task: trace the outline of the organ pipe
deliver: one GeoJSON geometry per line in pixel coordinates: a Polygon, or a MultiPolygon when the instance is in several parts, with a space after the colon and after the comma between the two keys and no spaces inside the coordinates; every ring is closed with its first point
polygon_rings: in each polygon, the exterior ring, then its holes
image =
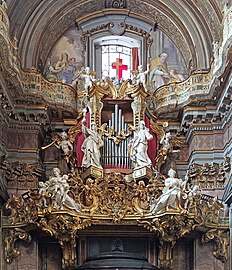
{"type": "MultiPolygon", "coordinates": [[[[108,168],[130,168],[130,159],[128,154],[128,150],[127,150],[129,142],[131,139],[131,137],[128,137],[122,141],[118,144],[117,144],[112,140],[105,136],[104,135],[104,140],[103,138],[104,144],[103,149],[101,149],[102,159],[101,157],[103,167],[108,168]]],[[[110,118],[107,124],[108,126],[109,131],[112,127],[116,133],[114,134],[118,134],[124,130],[125,133],[127,133],[127,125],[125,122],[125,118],[124,118],[122,110],[119,108],[118,104],[115,104],[114,111],[111,115],[111,120],[110,118]]]]}

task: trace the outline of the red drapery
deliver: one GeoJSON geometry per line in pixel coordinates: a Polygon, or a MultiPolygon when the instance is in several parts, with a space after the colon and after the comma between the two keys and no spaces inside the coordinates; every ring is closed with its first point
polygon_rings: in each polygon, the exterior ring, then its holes
{"type": "MultiPolygon", "coordinates": [[[[77,163],[77,167],[81,167],[82,163],[83,156],[84,154],[81,149],[81,147],[84,141],[85,137],[83,132],[82,132],[76,136],[75,147],[76,159],[77,163]]],[[[86,115],[86,126],[89,127],[90,127],[90,115],[89,111],[86,115]]]]}
{"type": "Polygon", "coordinates": [[[157,139],[156,134],[151,131],[150,128],[150,119],[145,115],[144,119],[146,127],[148,127],[150,131],[149,132],[153,135],[153,139],[148,141],[148,152],[147,150],[148,155],[151,160],[154,167],[155,167],[155,160],[157,153],[157,139]]]}
{"type": "MultiPolygon", "coordinates": [[[[81,147],[85,138],[84,134],[82,132],[76,136],[75,147],[76,156],[77,164],[78,167],[81,167],[83,156],[83,152],[81,151],[81,147]]],[[[151,160],[154,167],[155,167],[155,160],[157,153],[157,138],[155,133],[154,133],[150,130],[150,132],[153,136],[153,139],[148,141],[148,155],[151,160]]],[[[144,119],[146,127],[150,128],[150,119],[145,115],[144,119]]],[[[87,113],[86,116],[86,126],[89,127],[90,127],[90,113],[87,113]]],[[[104,167],[109,168],[116,168],[116,165],[112,164],[111,165],[107,165],[104,167]]],[[[122,168],[128,168],[128,166],[123,167],[119,166],[122,168]]]]}
{"type": "Polygon", "coordinates": [[[133,71],[138,70],[139,59],[138,58],[138,49],[137,47],[133,47],[132,50],[132,69],[133,71]]]}

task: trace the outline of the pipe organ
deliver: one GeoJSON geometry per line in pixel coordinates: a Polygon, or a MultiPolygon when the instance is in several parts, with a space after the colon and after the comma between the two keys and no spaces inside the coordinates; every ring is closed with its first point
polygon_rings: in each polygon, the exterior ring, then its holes
{"type": "MultiPolygon", "coordinates": [[[[131,135],[127,137],[119,142],[117,142],[112,138],[103,134],[103,137],[104,145],[101,149],[101,163],[104,169],[105,168],[118,168],[127,169],[131,168],[131,163],[130,158],[128,152],[128,144],[132,137],[131,135]]],[[[109,120],[108,121],[107,125],[108,133],[112,132],[117,135],[120,136],[120,134],[126,134],[129,132],[128,129],[128,123],[125,123],[124,115],[123,114],[122,109],[119,108],[118,104],[115,104],[114,109],[109,120]]]]}

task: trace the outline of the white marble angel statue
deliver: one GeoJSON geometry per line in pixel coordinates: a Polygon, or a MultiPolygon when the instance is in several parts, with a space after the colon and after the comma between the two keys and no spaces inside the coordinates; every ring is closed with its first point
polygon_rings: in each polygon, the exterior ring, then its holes
{"type": "Polygon", "coordinates": [[[100,149],[103,145],[103,141],[97,131],[97,126],[95,122],[91,122],[90,129],[88,128],[83,124],[82,125],[82,130],[85,136],[85,139],[82,145],[81,150],[82,150],[84,154],[82,162],[82,167],[87,168],[90,166],[95,166],[99,168],[103,168],[102,167],[100,163],[100,149]]]}
{"type": "Polygon", "coordinates": [[[138,131],[134,133],[134,138],[130,141],[129,146],[129,151],[131,160],[136,164],[135,168],[139,168],[145,166],[152,167],[152,163],[150,158],[149,158],[147,153],[148,145],[148,140],[152,140],[153,136],[153,135],[149,133],[149,129],[145,126],[145,122],[144,121],[140,121],[139,125],[139,129],[138,131]]]}
{"type": "MultiPolygon", "coordinates": [[[[52,174],[49,178],[49,180],[44,183],[40,182],[39,189],[39,194],[43,197],[46,193],[51,194],[51,198],[53,202],[53,207],[56,209],[63,209],[63,205],[70,209],[80,212],[81,208],[80,204],[79,204],[72,199],[68,194],[69,190],[69,185],[67,181],[68,179],[68,175],[63,174],[65,175],[62,176],[59,168],[53,168],[52,173],[52,174]]],[[[45,207],[47,206],[46,202],[44,199],[42,202],[45,207]]]]}
{"type": "Polygon", "coordinates": [[[163,188],[161,196],[151,204],[150,209],[151,213],[154,214],[161,212],[163,212],[170,209],[177,209],[180,207],[181,191],[185,190],[186,186],[187,180],[183,181],[184,180],[175,177],[176,173],[176,171],[175,171],[171,168],[168,172],[168,178],[166,178],[164,188],[163,188]]]}
{"type": "Polygon", "coordinates": [[[73,146],[69,139],[69,136],[65,131],[61,133],[59,139],[57,139],[54,145],[59,149],[61,150],[61,154],[62,154],[59,160],[59,166],[58,166],[62,171],[63,173],[69,171],[70,171],[74,174],[75,174],[74,169],[73,149],[73,146]]]}

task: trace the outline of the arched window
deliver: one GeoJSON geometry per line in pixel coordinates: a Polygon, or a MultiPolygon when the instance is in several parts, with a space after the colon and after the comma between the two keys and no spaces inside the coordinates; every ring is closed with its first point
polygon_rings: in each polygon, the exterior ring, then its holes
{"type": "Polygon", "coordinates": [[[94,66],[95,70],[98,70],[98,76],[113,79],[117,78],[125,80],[131,78],[131,72],[134,68],[133,62],[137,61],[137,65],[141,60],[141,41],[130,37],[122,36],[105,36],[107,37],[102,37],[94,40],[95,56],[95,61],[94,66]]]}

